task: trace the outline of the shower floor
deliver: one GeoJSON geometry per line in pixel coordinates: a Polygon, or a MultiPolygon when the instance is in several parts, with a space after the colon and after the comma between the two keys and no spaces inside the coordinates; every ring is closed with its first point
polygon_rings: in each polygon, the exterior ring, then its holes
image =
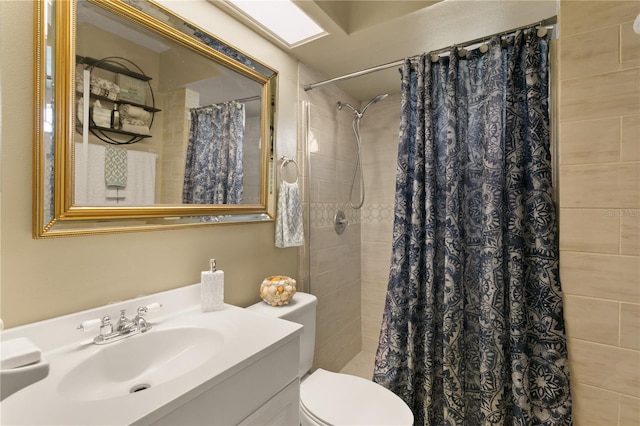
{"type": "Polygon", "coordinates": [[[361,377],[370,380],[372,379],[375,359],[375,354],[370,353],[362,351],[355,356],[340,372],[343,373],[361,377]]]}

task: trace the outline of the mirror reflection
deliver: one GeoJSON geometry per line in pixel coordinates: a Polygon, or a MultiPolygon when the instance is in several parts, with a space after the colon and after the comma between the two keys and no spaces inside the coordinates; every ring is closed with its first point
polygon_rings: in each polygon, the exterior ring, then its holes
{"type": "Polygon", "coordinates": [[[75,132],[73,149],[74,167],[74,206],[147,206],[162,204],[260,204],[261,150],[261,102],[262,84],[212,60],[181,44],[119,17],[89,2],[78,1],[76,16],[75,132]]]}
{"type": "Polygon", "coordinates": [[[269,183],[273,170],[274,113],[276,106],[277,72],[154,2],[145,0],[36,0],[34,51],[36,55],[34,74],[35,94],[34,171],[34,199],[33,234],[35,238],[183,227],[224,222],[254,222],[271,220],[274,207],[273,190],[269,183]]]}

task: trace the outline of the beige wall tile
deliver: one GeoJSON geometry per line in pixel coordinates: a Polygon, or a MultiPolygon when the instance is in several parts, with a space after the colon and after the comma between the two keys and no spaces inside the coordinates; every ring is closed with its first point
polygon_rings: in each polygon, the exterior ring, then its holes
{"type": "Polygon", "coordinates": [[[625,67],[635,67],[640,66],[640,37],[633,31],[633,20],[623,23],[620,27],[620,62],[625,67]]]}
{"type": "Polygon", "coordinates": [[[326,180],[314,179],[313,182],[317,191],[314,192],[310,200],[312,202],[334,203],[338,203],[340,200],[338,188],[338,183],[334,180],[326,180]]]}
{"type": "Polygon", "coordinates": [[[560,125],[560,162],[562,165],[569,164],[579,164],[613,162],[617,162],[620,157],[620,120],[617,116],[611,118],[583,121],[565,122],[560,125]]]}
{"type": "Polygon", "coordinates": [[[379,242],[388,243],[390,248],[392,243],[393,227],[393,219],[392,219],[376,223],[367,222],[361,224],[362,239],[363,243],[366,242],[379,242]]]}
{"type": "Polygon", "coordinates": [[[337,174],[337,168],[335,160],[331,158],[320,155],[311,154],[310,159],[310,166],[312,179],[330,180],[335,181],[337,174]]]}
{"type": "Polygon", "coordinates": [[[574,78],[618,70],[619,50],[619,28],[615,26],[608,27],[571,36],[560,38],[560,59],[562,63],[560,79],[574,78]]]}
{"type": "Polygon", "coordinates": [[[638,396],[640,389],[640,352],[617,346],[616,338],[633,348],[632,309],[640,303],[640,257],[615,255],[615,253],[636,254],[637,227],[624,212],[640,207],[640,173],[636,163],[640,157],[640,62],[637,36],[631,32],[630,24],[640,12],[640,1],[580,1],[560,0],[561,47],[560,134],[560,191],[561,213],[560,238],[562,251],[560,260],[562,288],[565,295],[565,317],[569,338],[569,356],[572,373],[572,388],[574,399],[574,419],[577,426],[639,425],[637,399],[626,395],[638,396]],[[627,162],[630,167],[620,167],[619,162],[627,162]],[[606,345],[581,339],[588,339],[611,344],[606,345]],[[614,327],[616,310],[619,323],[614,327]]]}
{"type": "Polygon", "coordinates": [[[362,322],[362,350],[368,352],[374,353],[377,349],[379,336],[381,329],[381,321],[375,321],[370,318],[363,317],[362,322]]]}
{"type": "Polygon", "coordinates": [[[626,208],[640,208],[640,163],[621,163],[614,165],[610,164],[602,165],[570,165],[562,166],[560,172],[560,187],[561,197],[560,201],[562,207],[578,207],[611,209],[626,208]]]}
{"type": "Polygon", "coordinates": [[[324,297],[318,299],[317,312],[317,342],[322,345],[331,340],[334,334],[344,327],[348,322],[356,319],[360,320],[361,291],[360,282],[356,283],[345,283],[335,292],[324,297]]]}
{"type": "Polygon", "coordinates": [[[362,351],[343,368],[340,372],[344,374],[348,374],[358,376],[370,380],[372,379],[375,362],[375,354],[363,351],[362,351]]]}
{"type": "Polygon", "coordinates": [[[382,242],[368,242],[362,245],[363,254],[362,254],[364,259],[380,263],[385,266],[388,272],[390,259],[391,259],[392,246],[390,243],[382,242]]]}
{"type": "Polygon", "coordinates": [[[332,334],[331,340],[322,342],[317,341],[313,368],[321,367],[331,371],[339,371],[352,359],[360,352],[361,345],[360,332],[360,317],[345,324],[343,327],[332,334]]]}
{"type": "Polygon", "coordinates": [[[571,388],[573,403],[573,410],[574,424],[578,426],[596,426],[613,425],[617,424],[618,418],[618,394],[614,392],[609,391],[586,385],[572,380],[571,388]]]}
{"type": "Polygon", "coordinates": [[[620,346],[631,349],[640,350],[640,304],[636,304],[622,303],[620,306],[620,346]]]}
{"type": "MultiPolygon", "coordinates": [[[[588,209],[578,209],[560,208],[560,249],[572,251],[617,254],[619,247],[619,225],[620,221],[618,216],[609,216],[606,210],[600,209],[586,210],[588,209]]],[[[561,205],[565,194],[561,192],[561,205]]]]}
{"type": "Polygon", "coordinates": [[[611,301],[570,295],[566,294],[564,300],[564,311],[568,337],[592,341],[605,344],[618,345],[619,325],[619,303],[615,301],[611,301]]]}
{"type": "MultiPolygon", "coordinates": [[[[331,226],[326,226],[322,227],[315,227],[311,229],[310,242],[312,256],[314,251],[329,248],[335,248],[345,243],[345,237],[336,234],[335,229],[331,226]]],[[[311,208],[314,208],[313,203],[311,208]]]]}
{"type": "Polygon", "coordinates": [[[640,110],[640,69],[636,68],[623,71],[614,72],[588,77],[561,81],[560,116],[560,122],[639,114],[640,110]]]}
{"type": "Polygon", "coordinates": [[[625,210],[621,210],[622,215],[620,219],[621,228],[620,254],[633,255],[637,256],[640,255],[640,213],[639,209],[629,209],[625,210]]]}
{"type": "Polygon", "coordinates": [[[624,395],[620,395],[619,418],[619,426],[635,426],[640,425],[640,399],[624,395]]]}
{"type": "Polygon", "coordinates": [[[314,366],[328,369],[334,371],[338,371],[346,365],[361,349],[360,289],[359,281],[355,282],[345,282],[342,276],[333,272],[314,277],[316,284],[312,291],[318,295],[319,301],[316,321],[316,346],[314,366]],[[333,293],[325,294],[325,289],[316,283],[327,277],[332,277],[335,282],[339,280],[342,285],[333,293]]]}
{"type": "Polygon", "coordinates": [[[595,1],[587,0],[569,1],[563,0],[560,4],[560,13],[562,28],[562,36],[568,36],[583,32],[592,31],[595,29],[616,25],[622,22],[632,21],[640,12],[640,2],[634,1],[595,1]]]}
{"type": "MultiPolygon", "coordinates": [[[[386,283],[388,279],[389,275],[389,261],[381,263],[381,262],[363,257],[361,269],[362,279],[378,283],[386,283]]],[[[366,242],[363,247],[367,245],[366,242]]]]}
{"type": "Polygon", "coordinates": [[[620,154],[620,161],[640,161],[640,115],[635,115],[633,116],[627,116],[622,118],[622,134],[620,154]]]}
{"type": "Polygon", "coordinates": [[[576,295],[635,303],[640,303],[640,257],[606,255],[561,251],[560,258],[561,281],[563,292],[570,295],[576,295]]]}
{"type": "Polygon", "coordinates": [[[569,355],[573,383],[578,382],[608,390],[635,396],[640,396],[640,352],[632,350],[569,338],[569,355]]]}
{"type": "Polygon", "coordinates": [[[386,279],[382,280],[366,280],[363,273],[362,292],[362,347],[363,351],[374,353],[377,349],[385,303],[386,291],[387,286],[386,279]]]}
{"type": "Polygon", "coordinates": [[[378,281],[371,281],[363,280],[362,287],[362,308],[363,316],[365,313],[379,322],[382,318],[382,313],[384,310],[387,286],[386,282],[378,281]]]}

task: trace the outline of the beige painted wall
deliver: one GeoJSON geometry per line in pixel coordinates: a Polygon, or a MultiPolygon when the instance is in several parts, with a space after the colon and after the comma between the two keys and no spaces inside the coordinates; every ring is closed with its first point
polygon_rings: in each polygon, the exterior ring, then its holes
{"type": "MultiPolygon", "coordinates": [[[[2,181],[4,185],[1,219],[1,270],[0,314],[7,327],[15,326],[146,294],[196,283],[211,257],[217,258],[219,267],[226,272],[226,301],[243,306],[259,300],[257,287],[265,276],[275,274],[296,276],[298,263],[297,249],[278,249],[274,247],[274,223],[202,227],[193,229],[35,240],[31,238],[32,194],[32,47],[33,3],[25,1],[2,2],[2,14],[0,18],[0,75],[2,114],[2,181]]],[[[247,53],[269,64],[280,72],[278,96],[280,103],[277,119],[277,150],[284,155],[295,155],[297,75],[297,63],[282,51],[231,19],[204,0],[186,2],[162,1],[165,5],[175,9],[183,8],[182,15],[247,53]]]]}
{"type": "Polygon", "coordinates": [[[560,206],[561,279],[565,296],[565,308],[576,425],[640,425],[640,126],[640,36],[632,32],[632,22],[640,12],[640,1],[566,1],[562,0],[560,16],[560,206]]]}

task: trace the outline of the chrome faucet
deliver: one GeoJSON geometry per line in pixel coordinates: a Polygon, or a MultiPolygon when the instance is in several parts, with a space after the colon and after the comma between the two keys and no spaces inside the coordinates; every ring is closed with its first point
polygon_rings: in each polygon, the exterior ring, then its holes
{"type": "Polygon", "coordinates": [[[117,323],[114,331],[121,334],[127,334],[143,332],[147,331],[150,328],[140,314],[144,315],[145,312],[140,311],[145,308],[138,308],[138,313],[135,318],[131,320],[126,317],[126,310],[120,310],[120,317],[117,323]]]}
{"type": "Polygon", "coordinates": [[[146,332],[153,327],[144,318],[145,314],[159,309],[163,306],[157,302],[152,304],[138,308],[136,316],[132,319],[126,318],[126,310],[121,310],[119,318],[115,326],[112,325],[110,317],[106,316],[98,320],[91,320],[85,321],[76,328],[85,331],[99,325],[100,327],[100,334],[93,339],[94,343],[100,345],[118,341],[122,339],[146,332]]]}

